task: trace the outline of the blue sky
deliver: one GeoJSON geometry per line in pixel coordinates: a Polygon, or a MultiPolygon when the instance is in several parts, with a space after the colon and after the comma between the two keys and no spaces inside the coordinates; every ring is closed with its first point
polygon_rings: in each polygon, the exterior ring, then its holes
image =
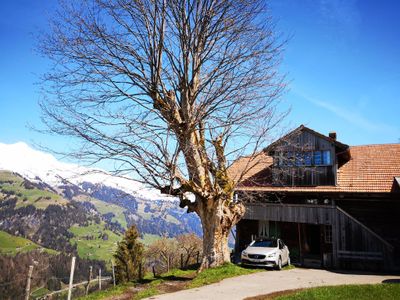
{"type": "MultiPolygon", "coordinates": [[[[283,97],[285,105],[293,107],[287,119],[289,126],[294,127],[304,124],[324,134],[332,130],[337,131],[339,140],[350,145],[385,143],[395,143],[400,141],[400,57],[400,1],[336,0],[271,0],[272,14],[277,23],[277,29],[284,35],[292,37],[286,46],[282,68],[289,80],[288,91],[283,97]]],[[[45,71],[48,66],[46,60],[35,53],[36,35],[41,30],[46,30],[47,16],[54,9],[55,1],[45,0],[3,1],[0,11],[0,143],[13,143],[19,141],[31,142],[62,148],[68,141],[59,137],[47,137],[31,131],[27,125],[40,123],[40,113],[37,103],[39,96],[38,76],[45,71]]]]}

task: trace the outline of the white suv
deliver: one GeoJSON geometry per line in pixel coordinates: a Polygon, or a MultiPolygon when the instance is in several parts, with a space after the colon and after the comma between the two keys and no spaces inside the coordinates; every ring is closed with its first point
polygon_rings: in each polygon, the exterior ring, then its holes
{"type": "Polygon", "coordinates": [[[244,265],[249,265],[267,267],[274,267],[281,271],[283,265],[290,265],[290,259],[288,247],[285,245],[281,239],[267,238],[261,238],[252,242],[246,249],[242,251],[241,256],[241,263],[244,265]]]}

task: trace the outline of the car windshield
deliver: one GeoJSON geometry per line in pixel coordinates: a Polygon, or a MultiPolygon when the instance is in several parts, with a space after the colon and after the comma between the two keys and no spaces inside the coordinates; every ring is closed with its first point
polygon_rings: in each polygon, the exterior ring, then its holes
{"type": "Polygon", "coordinates": [[[251,246],[252,247],[277,247],[277,240],[257,240],[259,241],[255,241],[251,246]]]}

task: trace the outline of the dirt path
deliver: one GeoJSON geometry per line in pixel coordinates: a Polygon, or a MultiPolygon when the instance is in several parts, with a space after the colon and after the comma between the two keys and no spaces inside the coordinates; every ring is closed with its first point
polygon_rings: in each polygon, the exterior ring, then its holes
{"type": "Polygon", "coordinates": [[[229,300],[241,299],[285,290],[314,287],[328,285],[353,284],[369,284],[387,282],[400,282],[400,276],[394,275],[376,275],[360,274],[340,273],[323,270],[307,269],[296,268],[291,270],[283,271],[268,271],[226,279],[218,283],[198,288],[150,297],[147,299],[174,300],[202,300],[206,299],[229,300]]]}

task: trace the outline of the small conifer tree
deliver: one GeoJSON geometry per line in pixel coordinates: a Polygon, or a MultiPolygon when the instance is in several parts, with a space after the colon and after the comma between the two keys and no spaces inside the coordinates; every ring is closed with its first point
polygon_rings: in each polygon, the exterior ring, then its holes
{"type": "Polygon", "coordinates": [[[141,272],[144,248],[142,243],[138,242],[139,235],[138,231],[135,225],[132,225],[125,233],[123,240],[118,243],[117,249],[114,255],[115,266],[115,270],[116,282],[121,283],[128,282],[140,278],[142,272],[141,272]]]}

